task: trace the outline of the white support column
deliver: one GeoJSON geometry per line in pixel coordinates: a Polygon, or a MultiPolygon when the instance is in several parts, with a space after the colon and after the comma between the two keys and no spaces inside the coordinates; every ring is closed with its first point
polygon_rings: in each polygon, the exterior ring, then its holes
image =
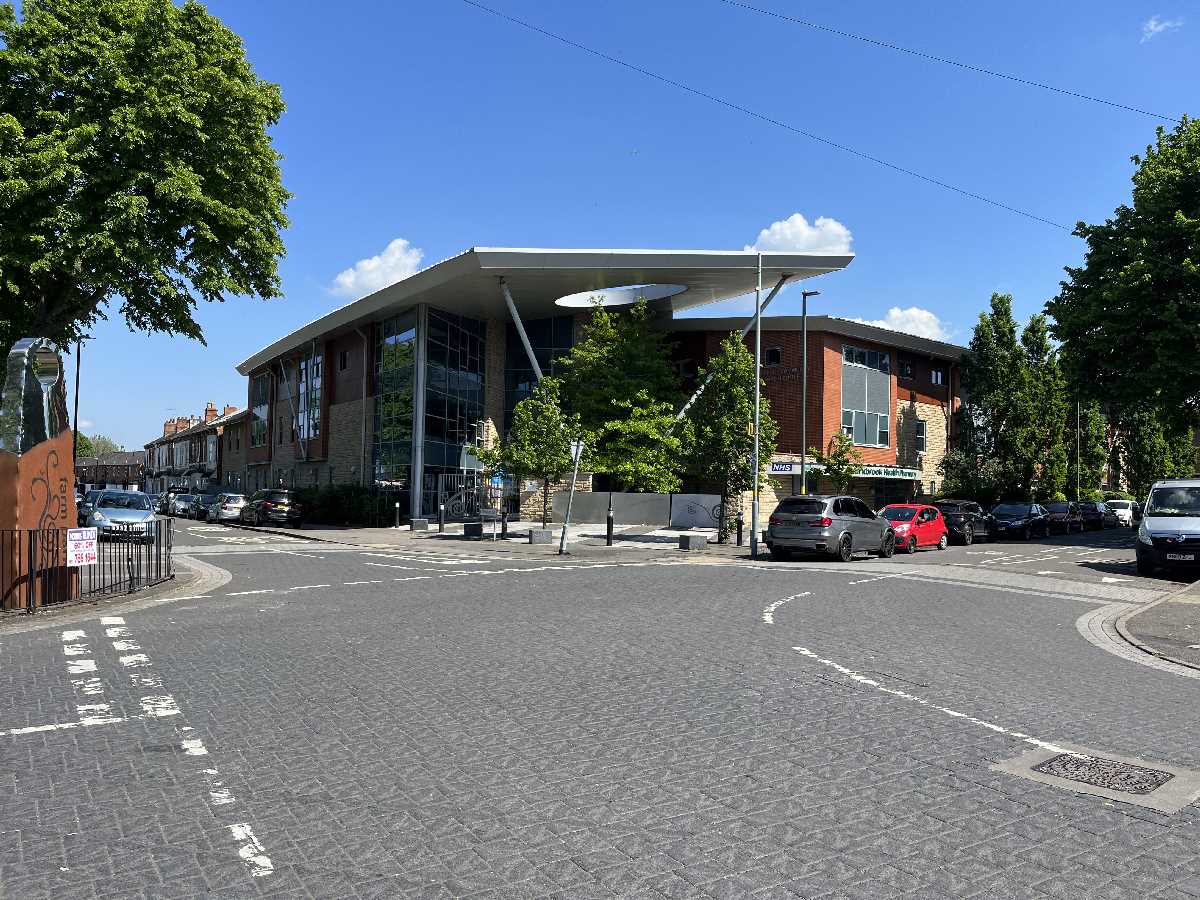
{"type": "Polygon", "coordinates": [[[410,518],[421,518],[422,512],[423,478],[424,474],[423,455],[425,431],[424,423],[426,404],[426,370],[427,354],[426,343],[428,332],[428,308],[424,303],[416,308],[416,340],[415,367],[413,383],[413,424],[410,491],[410,518]]]}
{"type": "Polygon", "coordinates": [[[508,308],[510,315],[526,353],[532,369],[538,382],[543,379],[543,375],[519,315],[514,301],[504,278],[499,276],[499,284],[508,308]]]}

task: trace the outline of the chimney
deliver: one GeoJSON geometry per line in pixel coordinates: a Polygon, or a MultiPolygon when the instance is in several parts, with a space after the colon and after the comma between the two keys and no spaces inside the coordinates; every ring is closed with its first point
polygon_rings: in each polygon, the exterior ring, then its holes
{"type": "Polygon", "coordinates": [[[175,423],[173,419],[169,419],[164,422],[162,435],[165,437],[173,435],[175,430],[175,423]]]}
{"type": "Polygon", "coordinates": [[[194,415],[189,418],[188,423],[188,427],[194,426],[200,423],[201,420],[200,417],[194,415]]]}
{"type": "Polygon", "coordinates": [[[218,417],[218,413],[215,404],[211,401],[207,403],[204,411],[203,420],[206,425],[218,417]]]}
{"type": "Polygon", "coordinates": [[[226,404],[222,416],[226,416],[230,415],[239,411],[239,407],[235,405],[230,405],[226,404]]]}

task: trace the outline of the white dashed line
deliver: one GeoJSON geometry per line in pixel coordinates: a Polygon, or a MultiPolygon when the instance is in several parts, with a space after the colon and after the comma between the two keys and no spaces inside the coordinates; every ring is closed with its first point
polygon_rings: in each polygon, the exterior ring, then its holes
{"type": "Polygon", "coordinates": [[[142,710],[147,717],[158,718],[178,715],[182,713],[171,695],[158,695],[156,696],[148,696],[141,698],[140,702],[142,710]]]}
{"type": "Polygon", "coordinates": [[[204,756],[209,754],[201,739],[185,739],[181,741],[181,748],[185,754],[195,756],[204,756]]]}
{"type": "Polygon", "coordinates": [[[86,644],[63,644],[63,651],[65,656],[75,656],[86,655],[91,652],[86,644]]]}
{"type": "Polygon", "coordinates": [[[231,597],[238,596],[245,596],[269,593],[273,593],[275,589],[263,589],[261,590],[257,590],[238,592],[232,592],[226,595],[231,597]]]}
{"type": "Polygon", "coordinates": [[[68,630],[61,633],[61,637],[64,642],[80,640],[86,638],[86,632],[82,630],[68,630]]]}
{"type": "Polygon", "coordinates": [[[97,665],[95,661],[91,659],[84,659],[80,660],[68,660],[67,663],[69,674],[82,674],[93,673],[97,671],[97,665]]]}
{"type": "Polygon", "coordinates": [[[117,640],[112,642],[112,645],[116,651],[120,652],[137,651],[142,649],[136,641],[127,639],[125,640],[117,640]]]}
{"type": "Polygon", "coordinates": [[[100,624],[105,626],[112,625],[124,625],[125,621],[122,617],[114,616],[100,618],[100,624]]]}
{"type": "Polygon", "coordinates": [[[149,657],[145,654],[139,653],[118,657],[121,665],[128,668],[149,666],[150,662],[149,657]]]}
{"type": "Polygon", "coordinates": [[[128,628],[124,626],[114,626],[106,629],[106,635],[111,639],[122,638],[126,638],[130,636],[130,632],[128,628]]]}
{"type": "Polygon", "coordinates": [[[343,586],[353,586],[369,584],[379,584],[384,583],[380,580],[371,580],[367,581],[357,581],[347,582],[343,583],[343,586]]]}
{"type": "Polygon", "coordinates": [[[296,591],[312,589],[328,588],[332,586],[328,584],[317,584],[313,585],[303,585],[290,588],[287,590],[296,591]]]}
{"type": "Polygon", "coordinates": [[[266,854],[262,845],[254,834],[249,823],[240,823],[227,826],[239,844],[239,855],[248,868],[252,877],[264,877],[273,873],[274,867],[270,859],[266,854]]]}
{"type": "Polygon", "coordinates": [[[763,622],[767,624],[774,624],[774,614],[777,609],[783,605],[795,599],[806,596],[810,596],[812,592],[802,592],[802,593],[790,596],[782,599],[771,604],[764,609],[762,615],[763,622]]]}

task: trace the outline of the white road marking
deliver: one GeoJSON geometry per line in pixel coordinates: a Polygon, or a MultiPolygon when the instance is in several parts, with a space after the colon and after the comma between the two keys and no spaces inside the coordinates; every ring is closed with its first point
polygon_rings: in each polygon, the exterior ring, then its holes
{"type": "Polygon", "coordinates": [[[122,666],[129,668],[146,666],[150,665],[149,657],[145,654],[139,653],[120,657],[119,660],[122,666]]]}
{"type": "Polygon", "coordinates": [[[178,715],[182,713],[171,695],[158,695],[156,696],[148,696],[141,698],[140,703],[142,710],[147,717],[158,718],[178,715]]]}
{"type": "Polygon", "coordinates": [[[110,639],[121,638],[125,638],[130,636],[130,632],[128,628],[124,626],[114,626],[106,629],[106,634],[110,639]]]}
{"type": "Polygon", "coordinates": [[[132,685],[137,688],[162,688],[163,684],[161,677],[156,674],[152,674],[130,673],[129,677],[132,685]]]}
{"type": "Polygon", "coordinates": [[[1064,573],[1058,571],[1052,570],[1045,570],[1036,572],[1037,575],[1060,575],[1064,573]]]}
{"type": "Polygon", "coordinates": [[[61,633],[61,637],[64,642],[81,640],[86,638],[86,632],[82,630],[68,630],[61,633]]]}
{"type": "Polygon", "coordinates": [[[195,756],[203,756],[208,755],[208,751],[201,739],[184,739],[181,743],[181,748],[185,754],[195,756]]]}
{"type": "MultiPolygon", "coordinates": [[[[228,789],[221,786],[221,782],[214,782],[214,786],[209,791],[210,802],[214,805],[228,805],[236,802],[236,800],[228,789]]],[[[216,774],[216,769],[211,771],[216,774]]]]}
{"type": "Polygon", "coordinates": [[[849,582],[848,585],[856,585],[880,581],[891,578],[904,577],[910,573],[892,573],[849,582]]]}
{"type": "Polygon", "coordinates": [[[357,581],[347,582],[343,583],[343,586],[352,586],[368,584],[379,584],[384,583],[380,580],[370,580],[366,581],[357,581]]]}
{"type": "Polygon", "coordinates": [[[303,585],[290,588],[287,590],[294,591],[311,589],[328,588],[332,585],[326,584],[317,584],[313,585],[303,585]]]}
{"type": "Polygon", "coordinates": [[[114,616],[107,617],[101,617],[100,624],[105,625],[124,625],[125,621],[122,617],[114,616]]]}
{"type": "Polygon", "coordinates": [[[422,567],[392,564],[369,562],[365,562],[364,565],[376,567],[382,567],[405,570],[423,570],[422,567]]]}
{"type": "Polygon", "coordinates": [[[227,826],[239,844],[239,855],[247,867],[252,877],[262,877],[272,874],[274,870],[273,863],[265,853],[265,849],[253,833],[251,826],[247,823],[240,823],[227,826]]]}
{"type": "Polygon", "coordinates": [[[75,656],[86,655],[91,652],[86,644],[63,644],[63,651],[65,656],[75,656]]]}
{"type": "Polygon", "coordinates": [[[273,593],[275,589],[263,589],[261,590],[255,590],[239,592],[232,592],[226,595],[228,596],[243,596],[260,594],[273,593]]]}
{"type": "Polygon", "coordinates": [[[196,595],[194,596],[178,596],[172,597],[156,598],[155,602],[163,603],[176,601],[179,600],[186,600],[203,599],[209,595],[196,595]]]}
{"type": "Polygon", "coordinates": [[[140,644],[133,640],[117,640],[112,642],[112,645],[116,651],[120,652],[125,651],[134,651],[141,650],[140,644]]]}
{"type": "Polygon", "coordinates": [[[83,674],[92,673],[97,671],[97,666],[95,661],[91,659],[85,659],[81,660],[68,660],[67,664],[69,674],[83,674]]]}
{"type": "Polygon", "coordinates": [[[1104,576],[1101,580],[1103,584],[1124,583],[1130,581],[1130,579],[1118,578],[1104,576]]]}
{"type": "Polygon", "coordinates": [[[1041,740],[1019,731],[1012,730],[953,709],[938,705],[927,699],[895,688],[890,688],[877,681],[828,659],[822,658],[808,648],[796,646],[794,650],[811,659],[833,669],[853,681],[875,689],[883,693],[918,704],[943,713],[953,718],[958,718],[994,732],[1021,740],[1038,748],[1052,752],[1086,758],[1077,753],[1053,743],[1041,740]]]}
{"type": "Polygon", "coordinates": [[[91,726],[112,724],[135,720],[141,717],[123,717],[119,718],[99,718],[95,720],[83,720],[71,722],[48,724],[10,729],[0,733],[4,736],[16,736],[37,733],[71,729],[91,726]]]}
{"type": "Polygon", "coordinates": [[[767,624],[774,624],[774,614],[777,609],[783,605],[795,599],[806,596],[810,596],[812,592],[802,592],[802,593],[790,596],[782,599],[771,604],[764,609],[762,615],[763,622],[767,624]]]}
{"type": "Polygon", "coordinates": [[[105,687],[99,678],[81,678],[71,680],[73,688],[81,694],[88,696],[102,695],[105,687]]]}
{"type": "Polygon", "coordinates": [[[273,548],[273,552],[283,554],[300,556],[304,558],[315,559],[323,559],[324,557],[309,553],[273,548]]]}

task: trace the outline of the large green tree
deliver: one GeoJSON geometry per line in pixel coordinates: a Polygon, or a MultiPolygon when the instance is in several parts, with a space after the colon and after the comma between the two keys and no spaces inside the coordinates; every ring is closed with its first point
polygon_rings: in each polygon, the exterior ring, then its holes
{"type": "Polygon", "coordinates": [[[631,490],[675,490],[661,485],[678,485],[687,433],[673,429],[672,414],[681,397],[678,378],[671,365],[671,343],[661,329],[653,326],[651,313],[644,299],[627,310],[614,312],[596,304],[570,352],[555,363],[562,380],[563,406],[577,417],[588,441],[587,465],[592,471],[610,475],[618,486],[631,490]]]}
{"type": "Polygon", "coordinates": [[[92,441],[89,437],[81,432],[76,432],[75,437],[75,446],[76,456],[82,458],[88,458],[96,456],[96,451],[92,441]]]}
{"type": "Polygon", "coordinates": [[[1122,476],[1130,492],[1138,499],[1145,499],[1153,482],[1160,478],[1192,475],[1196,470],[1196,450],[1191,427],[1179,425],[1172,416],[1165,419],[1148,404],[1123,408],[1116,417],[1114,454],[1122,476]]]}
{"type": "Polygon", "coordinates": [[[170,0],[24,0],[19,18],[12,3],[0,2],[0,273],[0,347],[27,333],[66,342],[83,336],[109,303],[117,304],[130,328],[204,338],[192,314],[198,300],[219,301],[230,295],[278,296],[277,263],[285,250],[279,233],[287,224],[278,157],[267,132],[285,110],[279,88],[255,76],[238,37],[193,0],[178,5],[170,0]]]}
{"type": "MultiPolygon", "coordinates": [[[[737,511],[731,499],[752,488],[754,472],[753,458],[754,440],[752,426],[755,370],[754,358],[738,335],[730,334],[721,344],[720,351],[698,375],[699,382],[711,377],[706,390],[688,412],[694,434],[689,469],[699,481],[716,489],[721,497],[721,509],[725,512],[717,530],[720,543],[727,541],[730,521],[737,511]]],[[[769,402],[763,396],[760,411],[760,469],[766,470],[776,446],[778,427],[771,416],[769,402]]]]}
{"type": "Polygon", "coordinates": [[[849,488],[852,480],[862,468],[862,456],[854,446],[851,438],[841,431],[837,431],[830,439],[824,451],[814,447],[808,451],[824,474],[831,482],[835,493],[845,493],[849,488]]]}
{"type": "Polygon", "coordinates": [[[1111,218],[1098,225],[1078,224],[1074,232],[1088,243],[1083,266],[1069,269],[1058,295],[1047,304],[1054,336],[1062,343],[1062,355],[1076,383],[1088,385],[1095,397],[1129,407],[1153,406],[1165,417],[1189,425],[1200,415],[1200,380],[1197,376],[1197,361],[1200,357],[1200,122],[1185,117],[1170,131],[1159,127],[1155,143],[1141,156],[1134,156],[1132,203],[1118,207],[1111,218]]]}
{"type": "Polygon", "coordinates": [[[507,436],[493,447],[478,450],[480,461],[492,471],[502,469],[518,477],[536,478],[542,482],[542,526],[547,526],[550,509],[550,486],[572,471],[573,465],[570,442],[578,437],[580,429],[576,418],[563,413],[560,402],[558,381],[547,377],[535,387],[531,395],[518,403],[514,409],[512,425],[507,436]]]}
{"type": "Polygon", "coordinates": [[[97,434],[91,437],[91,441],[96,456],[122,451],[123,447],[113,439],[105,435],[97,434]]]}
{"type": "Polygon", "coordinates": [[[1069,499],[1081,500],[1086,499],[1099,488],[1105,476],[1109,460],[1107,425],[1098,402],[1093,400],[1069,404],[1064,434],[1066,447],[1067,465],[1065,494],[1069,499]],[[1078,476],[1079,491],[1076,497],[1076,452],[1077,444],[1079,449],[1078,476]]]}

